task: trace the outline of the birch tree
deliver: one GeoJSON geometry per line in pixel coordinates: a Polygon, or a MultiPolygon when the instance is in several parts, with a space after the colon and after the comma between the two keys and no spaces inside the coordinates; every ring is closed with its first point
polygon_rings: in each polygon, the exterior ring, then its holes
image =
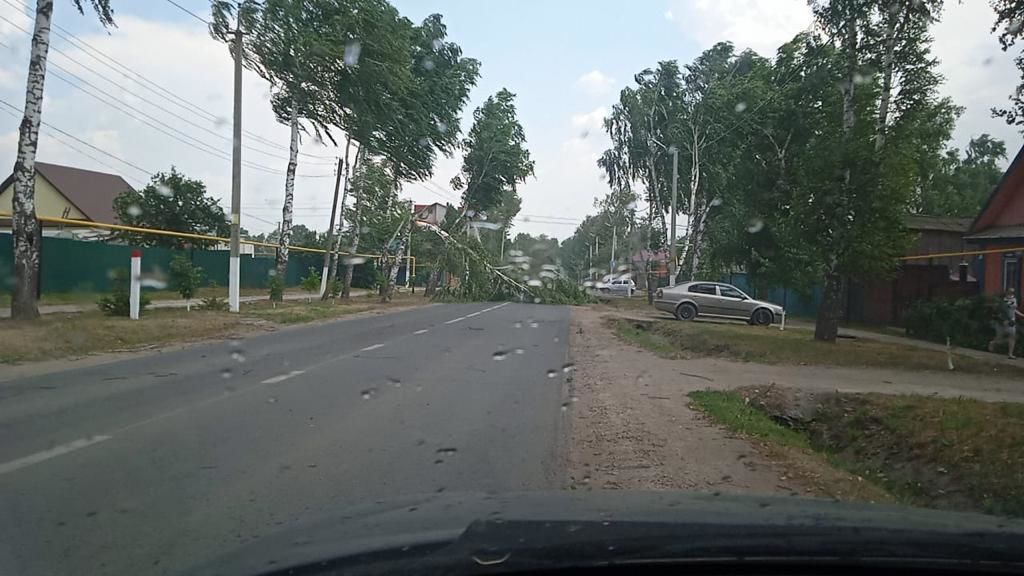
{"type": "MultiPolygon", "coordinates": [[[[39,317],[38,303],[41,233],[35,205],[35,162],[38,146],[38,135],[41,122],[45,79],[50,40],[54,0],[37,0],[33,31],[31,42],[23,118],[19,126],[18,147],[13,171],[14,187],[12,202],[12,238],[15,281],[11,304],[11,317],[15,319],[34,319],[39,317]]],[[[104,27],[114,26],[113,13],[108,0],[87,0],[104,27]]],[[[84,0],[71,0],[77,10],[84,15],[84,0]]]]}

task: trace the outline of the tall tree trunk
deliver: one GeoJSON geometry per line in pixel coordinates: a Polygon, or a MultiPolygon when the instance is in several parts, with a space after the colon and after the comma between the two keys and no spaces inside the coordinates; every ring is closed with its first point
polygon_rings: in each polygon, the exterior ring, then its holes
{"type": "Polygon", "coordinates": [[[815,330],[815,339],[823,341],[835,341],[838,330],[841,303],[842,285],[841,277],[833,268],[826,272],[821,304],[817,316],[815,330]]]}
{"type": "Polygon", "coordinates": [[[887,12],[884,16],[885,20],[884,43],[884,51],[882,61],[882,84],[880,96],[878,115],[876,119],[875,134],[875,153],[881,152],[885,145],[887,133],[887,126],[891,97],[895,49],[896,45],[896,24],[899,1],[895,0],[889,0],[887,7],[887,12]]]}
{"type": "Polygon", "coordinates": [[[340,238],[341,230],[344,219],[344,199],[342,203],[342,214],[336,233],[335,226],[341,182],[344,175],[345,192],[347,195],[348,179],[348,162],[351,140],[351,136],[346,136],[346,142],[344,159],[339,159],[330,219],[324,249],[322,276],[324,280],[321,296],[322,301],[328,300],[335,277],[332,270],[336,273],[336,267],[330,266],[336,240],[336,236],[340,238]]]}
{"type": "Polygon", "coordinates": [[[411,231],[412,215],[410,210],[409,218],[403,224],[399,232],[401,240],[393,252],[386,257],[389,265],[385,279],[384,289],[381,295],[381,303],[390,302],[396,285],[398,271],[400,267],[401,258],[404,253],[411,231]]]}
{"type": "Polygon", "coordinates": [[[435,261],[428,279],[427,285],[424,291],[424,297],[432,297],[436,291],[439,284],[441,271],[441,266],[446,256],[447,250],[447,244],[442,249],[442,253],[435,261]]]}
{"type": "Polygon", "coordinates": [[[691,263],[691,275],[690,280],[694,279],[695,267],[692,263],[692,254],[694,249],[695,227],[695,221],[698,217],[698,207],[700,179],[701,174],[700,165],[700,146],[697,130],[693,130],[693,141],[691,145],[690,196],[689,194],[687,233],[684,243],[684,248],[680,262],[686,263],[689,259],[691,263]]]}
{"type": "MultiPolygon", "coordinates": [[[[353,191],[355,198],[355,216],[353,224],[353,237],[351,249],[351,256],[346,264],[345,275],[342,290],[342,299],[349,299],[350,295],[355,263],[354,256],[358,251],[360,242],[361,214],[363,201],[358,190],[353,191]]],[[[337,270],[338,257],[332,267],[332,272],[337,270]]]]}
{"type": "Polygon", "coordinates": [[[34,197],[35,163],[41,119],[47,58],[50,40],[53,0],[38,0],[32,40],[23,118],[19,128],[18,150],[14,167],[14,188],[12,202],[12,227],[15,282],[11,306],[12,319],[34,319],[39,317],[37,298],[38,294],[41,239],[41,230],[36,214],[34,197]]]}
{"type": "MultiPolygon", "coordinates": [[[[843,47],[846,54],[846,71],[847,78],[842,87],[843,111],[842,123],[845,164],[842,181],[838,187],[839,199],[838,205],[839,210],[846,211],[846,198],[849,193],[852,168],[849,149],[856,120],[854,105],[855,78],[858,66],[858,57],[857,53],[858,41],[857,15],[853,3],[847,2],[846,29],[843,41],[843,47]]],[[[835,342],[838,334],[838,320],[840,313],[841,297],[841,278],[838,272],[839,265],[834,236],[837,231],[832,231],[832,238],[827,239],[826,245],[830,251],[826,256],[825,293],[816,319],[815,340],[835,342]]]]}
{"type": "MultiPolygon", "coordinates": [[[[344,220],[344,209],[351,186],[352,176],[353,172],[359,167],[363,154],[363,149],[361,144],[355,156],[354,161],[350,167],[348,160],[348,155],[346,152],[345,171],[345,178],[341,203],[341,215],[340,215],[333,248],[329,248],[331,251],[331,262],[328,282],[328,286],[332,285],[336,279],[340,259],[344,220]]],[[[342,296],[347,299],[349,296],[351,279],[349,277],[349,284],[347,288],[343,286],[342,296]]],[[[358,246],[358,240],[356,240],[356,245],[352,247],[351,251],[354,255],[358,246]]],[[[357,218],[356,227],[360,225],[357,218]]],[[[357,210],[359,205],[357,202],[357,210]]],[[[354,233],[358,234],[358,230],[354,233]]]]}
{"type": "Polygon", "coordinates": [[[648,187],[649,198],[648,199],[648,225],[649,229],[648,236],[648,257],[645,261],[645,271],[647,287],[647,300],[649,305],[653,305],[655,288],[654,274],[652,262],[655,256],[654,225],[654,213],[657,202],[656,173],[652,154],[648,159],[648,165],[650,176],[650,184],[648,187]]]}
{"type": "Polygon", "coordinates": [[[286,171],[286,176],[282,214],[281,233],[279,237],[276,264],[277,277],[285,281],[288,262],[288,250],[291,237],[291,231],[293,216],[293,206],[294,186],[299,140],[299,123],[297,103],[293,99],[290,123],[290,138],[289,159],[286,171]]]}

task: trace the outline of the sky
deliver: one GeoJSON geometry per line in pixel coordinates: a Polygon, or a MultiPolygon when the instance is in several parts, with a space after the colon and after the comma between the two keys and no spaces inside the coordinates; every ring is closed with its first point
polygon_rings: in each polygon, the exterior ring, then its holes
{"type": "MultiPolygon", "coordinates": [[[[595,161],[609,143],[600,122],[634,74],[667,58],[686,63],[719,40],[767,55],[812,23],[806,0],[643,0],[636,2],[597,0],[445,0],[394,0],[399,12],[417,22],[433,12],[443,14],[450,39],[482,63],[481,76],[463,113],[462,131],[468,130],[473,109],[502,87],[513,91],[536,172],[520,189],[523,206],[513,230],[566,238],[607,191],[595,161]]],[[[93,14],[79,15],[70,0],[55,0],[55,28],[44,102],[43,127],[38,160],[121,174],[135,187],[142,187],[154,173],[175,168],[202,181],[227,210],[230,184],[232,62],[226,48],[210,38],[203,23],[166,0],[111,0],[117,26],[105,31],[93,14]]],[[[989,108],[1004,104],[1020,78],[1009,53],[1003,53],[990,29],[994,17],[986,1],[948,2],[941,22],[934,27],[934,52],[946,81],[940,90],[966,109],[957,126],[953,144],[962,147],[971,137],[986,132],[1004,140],[1012,157],[1024,142],[1018,130],[990,117],[989,108]]],[[[270,109],[268,83],[246,70],[243,83],[243,227],[254,233],[271,231],[280,219],[288,141],[288,127],[277,123],[270,109]]],[[[334,164],[343,151],[304,137],[295,192],[296,222],[323,231],[329,218],[334,182],[334,164]]],[[[25,14],[29,0],[0,0],[0,101],[22,108],[29,42],[32,20],[25,14]]],[[[458,201],[448,182],[461,166],[461,157],[440,158],[429,182],[404,184],[402,195],[419,203],[458,201]]],[[[13,166],[20,113],[0,113],[0,166],[13,166]]],[[[208,0],[176,0],[179,5],[208,19],[208,0]]]]}

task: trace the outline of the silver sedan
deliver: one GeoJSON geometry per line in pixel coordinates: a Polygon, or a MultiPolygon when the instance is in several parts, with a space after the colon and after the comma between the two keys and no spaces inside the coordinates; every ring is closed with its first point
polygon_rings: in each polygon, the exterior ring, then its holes
{"type": "Polygon", "coordinates": [[[785,311],[781,306],[753,299],[734,286],[725,283],[693,281],[657,290],[654,306],[659,310],[672,313],[678,320],[691,320],[700,316],[726,317],[745,320],[752,324],[761,325],[769,325],[783,317],[785,311]]]}

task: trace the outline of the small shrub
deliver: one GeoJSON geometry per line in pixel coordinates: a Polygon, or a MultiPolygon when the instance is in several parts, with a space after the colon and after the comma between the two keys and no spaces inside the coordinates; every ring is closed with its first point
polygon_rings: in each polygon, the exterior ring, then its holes
{"type": "MultiPolygon", "coordinates": [[[[913,337],[944,344],[948,335],[951,344],[959,347],[985,350],[988,343],[994,335],[994,325],[998,318],[1000,300],[986,296],[976,296],[957,300],[917,301],[909,307],[904,317],[907,334],[913,337]]],[[[1018,349],[1024,344],[1019,342],[1018,349]]]]}
{"type": "Polygon", "coordinates": [[[284,285],[282,280],[276,275],[274,275],[269,278],[268,283],[269,297],[271,301],[276,302],[284,301],[283,300],[284,285]]]}
{"type": "MultiPolygon", "coordinates": [[[[100,310],[105,314],[111,316],[121,316],[126,317],[130,316],[130,274],[128,269],[120,268],[115,270],[112,282],[111,294],[100,298],[97,304],[100,310]]],[[[139,303],[140,313],[151,303],[150,298],[142,290],[139,303]]]]}
{"type": "Polygon", "coordinates": [[[170,278],[172,288],[178,292],[187,303],[195,297],[201,284],[203,275],[202,268],[193,265],[191,261],[182,256],[177,256],[170,262],[170,278]]]}
{"type": "Polygon", "coordinates": [[[217,282],[211,280],[208,286],[213,293],[209,296],[202,299],[201,304],[197,307],[201,310],[208,311],[227,311],[229,308],[229,302],[225,299],[219,296],[216,292],[217,288],[219,287],[217,282]]]}
{"type": "Polygon", "coordinates": [[[319,291],[321,282],[321,273],[314,267],[309,267],[307,275],[300,280],[300,287],[309,294],[319,291]]]}
{"type": "Polygon", "coordinates": [[[332,298],[337,298],[341,294],[342,288],[342,284],[340,280],[335,280],[330,286],[329,293],[332,298]]]}

